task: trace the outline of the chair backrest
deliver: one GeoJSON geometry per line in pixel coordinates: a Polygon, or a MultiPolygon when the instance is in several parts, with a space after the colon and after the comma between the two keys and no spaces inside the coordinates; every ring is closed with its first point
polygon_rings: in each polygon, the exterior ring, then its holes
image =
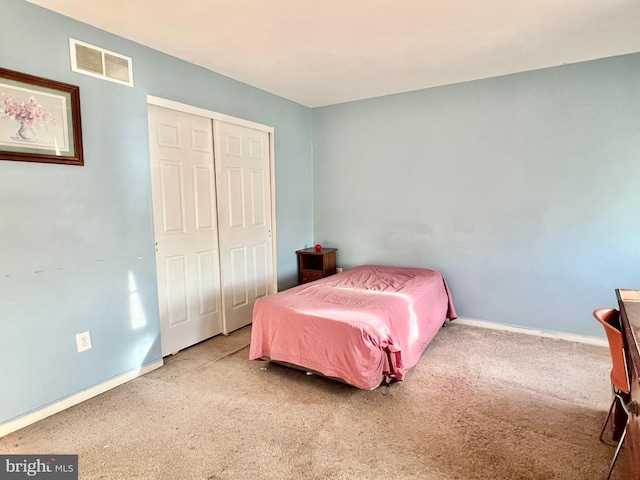
{"type": "Polygon", "coordinates": [[[630,393],[630,382],[627,367],[627,362],[623,335],[621,329],[619,311],[613,308],[597,309],[593,313],[594,317],[603,325],[608,341],[612,363],[611,380],[615,388],[625,393],[630,393]]]}

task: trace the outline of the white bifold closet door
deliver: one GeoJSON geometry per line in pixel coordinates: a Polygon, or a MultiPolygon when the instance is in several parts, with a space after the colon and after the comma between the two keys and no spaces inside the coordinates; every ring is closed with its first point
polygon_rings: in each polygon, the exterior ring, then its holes
{"type": "Polygon", "coordinates": [[[220,121],[214,121],[215,155],[219,219],[219,231],[225,323],[225,331],[229,332],[251,323],[253,306],[256,299],[269,294],[273,275],[271,211],[271,189],[268,133],[250,128],[220,121]]]}
{"type": "Polygon", "coordinates": [[[163,357],[220,333],[228,333],[250,323],[255,298],[271,293],[273,270],[271,234],[271,204],[269,144],[267,133],[149,104],[149,123],[153,209],[162,351],[163,357]]]}

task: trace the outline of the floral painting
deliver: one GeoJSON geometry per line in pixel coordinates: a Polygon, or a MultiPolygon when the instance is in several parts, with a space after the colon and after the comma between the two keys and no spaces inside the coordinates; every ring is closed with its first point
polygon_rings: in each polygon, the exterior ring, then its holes
{"type": "Polygon", "coordinates": [[[0,68],[0,159],[83,165],[80,120],[79,98],[78,87],[73,86],[0,68]]]}
{"type": "Polygon", "coordinates": [[[68,135],[66,131],[66,98],[59,96],[41,93],[36,95],[28,91],[0,83],[1,92],[0,97],[0,142],[5,145],[40,147],[56,150],[62,152],[68,152],[69,146],[67,141],[68,135]]]}

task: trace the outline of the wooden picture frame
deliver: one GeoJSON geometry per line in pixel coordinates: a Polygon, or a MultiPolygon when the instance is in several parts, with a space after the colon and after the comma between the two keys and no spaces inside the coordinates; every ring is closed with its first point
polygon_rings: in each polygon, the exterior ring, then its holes
{"type": "Polygon", "coordinates": [[[84,166],[80,109],[79,87],[64,83],[6,69],[0,67],[0,160],[8,160],[75,165],[84,166]]]}

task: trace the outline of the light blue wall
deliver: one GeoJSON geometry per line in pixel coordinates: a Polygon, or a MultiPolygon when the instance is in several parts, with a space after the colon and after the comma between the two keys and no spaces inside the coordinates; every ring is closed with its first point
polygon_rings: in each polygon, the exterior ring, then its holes
{"type": "Polygon", "coordinates": [[[80,86],[85,167],[5,161],[0,161],[0,386],[0,424],[160,358],[158,314],[151,206],[146,97],[151,94],[275,127],[275,137],[278,277],[281,288],[292,285],[296,278],[295,250],[312,241],[312,110],[88,26],[20,0],[2,0],[0,35],[0,66],[80,86]],[[134,89],[70,72],[69,36],[134,58],[134,89]],[[147,324],[134,330],[129,314],[130,302],[141,301],[147,324]],[[75,333],[90,330],[94,348],[81,354],[76,352],[75,333]]]}
{"type": "Polygon", "coordinates": [[[338,248],[338,262],[346,267],[369,262],[440,269],[450,284],[459,316],[527,327],[597,336],[604,335],[590,313],[596,308],[616,305],[614,288],[640,288],[640,54],[607,59],[314,109],[314,240],[338,248]]]}

